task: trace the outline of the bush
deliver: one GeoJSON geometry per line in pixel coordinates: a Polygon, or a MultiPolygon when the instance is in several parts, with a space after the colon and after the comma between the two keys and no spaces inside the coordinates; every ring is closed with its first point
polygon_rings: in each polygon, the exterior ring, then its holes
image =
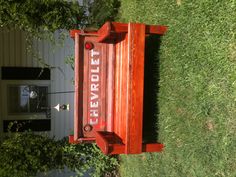
{"type": "Polygon", "coordinates": [[[82,28],[86,26],[90,26],[97,27],[101,26],[105,21],[110,20],[114,20],[115,16],[117,15],[120,4],[120,0],[84,0],[83,7],[75,0],[70,1],[58,0],[24,0],[26,1],[10,0],[11,1],[0,0],[0,27],[13,27],[18,28],[26,32],[34,37],[41,38],[49,33],[53,33],[59,29],[65,29],[82,28]]]}
{"type": "Polygon", "coordinates": [[[103,154],[98,147],[94,144],[77,144],[73,145],[67,143],[67,145],[64,145],[64,153],[63,161],[66,166],[77,173],[80,177],[81,176],[86,172],[90,174],[90,175],[94,177],[109,176],[116,176],[117,170],[118,165],[119,165],[118,161],[117,156],[108,156],[103,154]]]}
{"type": "Polygon", "coordinates": [[[38,172],[43,172],[47,171],[51,169],[58,168],[62,166],[62,155],[63,149],[61,145],[56,141],[45,136],[36,135],[32,133],[15,133],[3,141],[0,145],[0,176],[5,177],[19,177],[34,176],[38,172]]]}
{"type": "Polygon", "coordinates": [[[27,0],[23,1],[13,0],[10,1],[0,0],[0,27],[16,27],[34,35],[37,35],[43,31],[46,32],[53,32],[59,29],[69,29],[74,28],[83,23],[84,16],[84,12],[83,7],[78,4],[78,2],[74,1],[69,2],[62,0],[27,0]]]}
{"type": "Polygon", "coordinates": [[[91,1],[91,0],[87,2],[87,4],[89,13],[88,14],[88,26],[96,27],[100,27],[101,26],[107,21],[113,21],[115,18],[118,12],[118,10],[120,6],[120,1],[118,0],[97,0],[91,1]]]}
{"type": "Polygon", "coordinates": [[[115,173],[118,165],[118,161],[116,157],[110,157],[103,154],[95,144],[69,144],[67,138],[61,141],[57,141],[46,136],[36,135],[30,132],[26,132],[22,133],[11,133],[9,137],[4,140],[0,145],[0,177],[30,177],[34,176],[39,172],[46,172],[53,169],[60,169],[66,166],[73,171],[76,171],[77,174],[81,176],[86,172],[90,172],[91,176],[97,177],[104,176],[115,176],[111,174],[115,173]]]}

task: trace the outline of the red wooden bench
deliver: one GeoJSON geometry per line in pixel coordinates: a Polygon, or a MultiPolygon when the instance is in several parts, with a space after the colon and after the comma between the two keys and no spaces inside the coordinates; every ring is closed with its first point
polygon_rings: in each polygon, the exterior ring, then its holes
{"type": "Polygon", "coordinates": [[[75,40],[75,99],[74,132],[71,142],[77,143],[87,141],[95,141],[104,154],[138,154],[144,152],[158,152],[163,150],[163,144],[157,143],[143,143],[143,103],[144,81],[145,40],[146,36],[150,34],[155,34],[162,35],[167,31],[167,26],[153,25],[149,25],[134,23],[124,24],[126,23],[107,22],[97,31],[91,32],[76,30],[71,31],[71,35],[75,40]]]}

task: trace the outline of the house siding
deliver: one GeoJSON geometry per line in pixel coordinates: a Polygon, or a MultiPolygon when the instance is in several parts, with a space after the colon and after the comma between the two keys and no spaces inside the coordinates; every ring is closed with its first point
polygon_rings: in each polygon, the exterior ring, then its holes
{"type": "MultiPolygon", "coordinates": [[[[63,46],[59,45],[55,46],[47,41],[41,41],[33,40],[33,47],[34,51],[38,51],[38,54],[44,59],[44,63],[49,65],[51,69],[50,93],[58,92],[73,91],[74,89],[72,79],[73,81],[74,72],[69,65],[65,64],[65,60],[66,56],[73,55],[74,51],[74,42],[69,37],[65,39],[63,46]]],[[[27,52],[26,35],[22,32],[18,30],[14,30],[0,29],[0,67],[6,66],[31,67],[42,67],[42,63],[33,57],[32,53],[27,52]]],[[[70,111],[66,111],[58,112],[54,109],[51,110],[51,124],[52,128],[50,132],[50,136],[59,139],[69,135],[73,130],[73,93],[66,93],[62,94],[50,94],[50,103],[52,107],[58,104],[70,104],[70,111]]],[[[3,115],[1,109],[3,108],[0,104],[0,116],[1,124],[3,119],[3,115]]],[[[59,33],[55,33],[55,38],[58,38],[59,33]]],[[[2,89],[2,82],[0,79],[0,89],[2,89]]],[[[0,130],[2,133],[2,124],[0,130]]],[[[0,90],[1,95],[3,90],[0,90]]],[[[0,101],[1,104],[5,101],[0,101]]],[[[0,99],[2,97],[0,94],[0,99]]]]}

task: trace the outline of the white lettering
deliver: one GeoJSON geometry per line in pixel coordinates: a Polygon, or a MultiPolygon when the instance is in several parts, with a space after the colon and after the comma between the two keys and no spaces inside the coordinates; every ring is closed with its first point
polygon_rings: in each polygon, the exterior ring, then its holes
{"type": "Polygon", "coordinates": [[[94,122],[93,119],[90,119],[90,125],[94,125],[98,124],[98,119],[94,119],[96,120],[94,122]]]}
{"type": "Polygon", "coordinates": [[[99,115],[100,111],[99,107],[100,103],[99,101],[99,97],[100,89],[99,91],[100,85],[100,61],[99,57],[100,53],[99,51],[92,49],[94,50],[91,50],[90,69],[90,98],[89,109],[90,119],[89,121],[91,125],[93,125],[98,124],[99,120],[99,115]]]}
{"type": "Polygon", "coordinates": [[[97,109],[94,109],[90,110],[90,117],[98,117],[98,110],[97,109]]]}
{"type": "Polygon", "coordinates": [[[91,77],[91,81],[94,82],[98,82],[99,80],[99,75],[97,75],[93,74],[91,77]]]}
{"type": "Polygon", "coordinates": [[[99,84],[91,84],[91,91],[98,91],[99,84]]]}
{"type": "Polygon", "coordinates": [[[91,58],[91,65],[99,65],[100,63],[99,57],[98,59],[91,58]]]}
{"type": "Polygon", "coordinates": [[[91,73],[99,73],[99,66],[97,66],[96,69],[91,69],[91,73]]]}
{"type": "Polygon", "coordinates": [[[98,108],[98,101],[96,102],[92,102],[91,100],[90,105],[90,107],[93,108],[98,108]]]}
{"type": "Polygon", "coordinates": [[[92,49],[91,53],[91,57],[100,55],[100,52],[98,51],[96,51],[92,49]]]}
{"type": "Polygon", "coordinates": [[[92,100],[94,100],[98,98],[98,94],[96,94],[93,92],[91,92],[91,96],[92,94],[91,99],[92,100]]]}

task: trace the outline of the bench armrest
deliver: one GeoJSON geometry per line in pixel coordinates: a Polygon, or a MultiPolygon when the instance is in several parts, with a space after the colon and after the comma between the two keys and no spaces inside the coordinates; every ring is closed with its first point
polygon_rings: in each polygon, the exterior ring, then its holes
{"type": "Polygon", "coordinates": [[[100,131],[96,132],[96,142],[99,147],[104,154],[123,154],[125,149],[125,147],[121,140],[115,133],[111,132],[105,132],[100,131]]]}
{"type": "Polygon", "coordinates": [[[102,132],[96,132],[96,143],[104,154],[108,154],[109,152],[109,144],[104,135],[102,132]]]}
{"type": "MultiPolygon", "coordinates": [[[[98,37],[97,41],[100,42],[109,42],[115,39],[117,35],[117,34],[122,33],[127,33],[128,31],[128,24],[124,23],[112,22],[107,22],[98,30],[97,35],[98,33],[98,37]]],[[[163,35],[167,30],[167,26],[157,25],[145,25],[145,34],[152,34],[163,35]]]]}

